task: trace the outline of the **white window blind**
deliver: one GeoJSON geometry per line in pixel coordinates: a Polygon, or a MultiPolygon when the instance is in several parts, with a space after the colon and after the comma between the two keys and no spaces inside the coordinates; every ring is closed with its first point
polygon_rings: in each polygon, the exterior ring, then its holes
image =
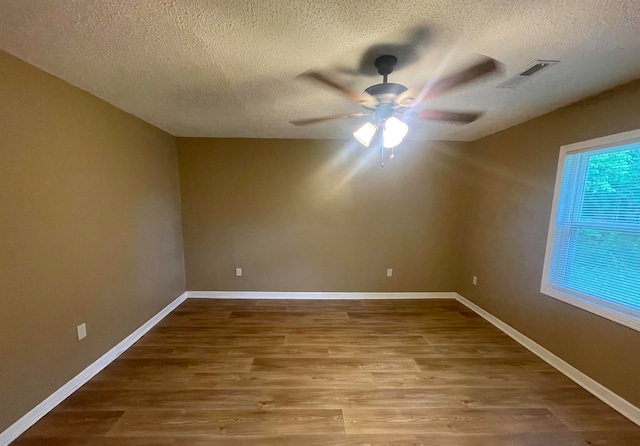
{"type": "Polygon", "coordinates": [[[597,309],[597,313],[640,330],[640,141],[606,147],[569,149],[564,151],[556,187],[555,218],[552,218],[542,291],[548,294],[590,310],[597,309]]]}

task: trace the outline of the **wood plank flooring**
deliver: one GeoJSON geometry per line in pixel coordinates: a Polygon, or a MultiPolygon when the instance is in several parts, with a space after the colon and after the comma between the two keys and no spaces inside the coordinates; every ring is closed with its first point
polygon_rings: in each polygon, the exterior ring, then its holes
{"type": "Polygon", "coordinates": [[[83,446],[189,446],[295,446],[521,446],[640,445],[640,429],[460,304],[451,300],[359,301],[205,300],[190,299],[175,310],[123,355],[15,441],[14,445],[83,446]]]}

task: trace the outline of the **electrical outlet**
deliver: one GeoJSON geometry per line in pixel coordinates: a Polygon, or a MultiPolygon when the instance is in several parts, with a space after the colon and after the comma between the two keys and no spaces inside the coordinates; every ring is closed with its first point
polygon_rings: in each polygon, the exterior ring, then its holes
{"type": "Polygon", "coordinates": [[[393,273],[393,270],[390,268],[388,268],[387,271],[387,277],[392,277],[393,273]]]}
{"type": "Polygon", "coordinates": [[[237,277],[241,277],[242,275],[242,268],[236,268],[235,271],[235,276],[237,277]]]}
{"type": "Polygon", "coordinates": [[[82,340],[83,339],[87,336],[86,327],[86,323],[83,323],[77,326],[77,334],[78,340],[82,340]]]}
{"type": "Polygon", "coordinates": [[[473,285],[477,285],[478,280],[477,276],[474,275],[472,279],[472,281],[473,285]]]}

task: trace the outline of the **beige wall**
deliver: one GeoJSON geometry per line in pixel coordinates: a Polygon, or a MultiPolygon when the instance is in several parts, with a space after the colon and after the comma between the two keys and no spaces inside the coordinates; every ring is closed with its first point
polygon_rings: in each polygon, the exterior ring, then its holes
{"type": "Polygon", "coordinates": [[[474,142],[465,154],[469,183],[465,235],[459,292],[634,404],[640,406],[640,333],[539,293],[559,150],[562,145],[640,128],[640,82],[636,82],[474,142]],[[479,277],[478,286],[472,286],[471,281],[474,274],[479,277]]]}
{"type": "Polygon", "coordinates": [[[92,96],[5,53],[0,53],[0,432],[132,332],[184,291],[176,148],[173,137],[92,96]],[[82,322],[87,324],[88,338],[77,341],[75,327],[82,322]]]}
{"type": "Polygon", "coordinates": [[[460,150],[460,144],[413,145],[400,148],[396,157],[381,169],[379,154],[367,150],[352,141],[266,140],[178,138],[187,283],[188,290],[331,291],[452,291],[455,287],[461,208],[459,204],[461,183],[455,153],[460,150]],[[243,278],[234,277],[234,267],[243,267],[243,278]],[[393,278],[386,277],[386,268],[394,268],[393,278]]]}

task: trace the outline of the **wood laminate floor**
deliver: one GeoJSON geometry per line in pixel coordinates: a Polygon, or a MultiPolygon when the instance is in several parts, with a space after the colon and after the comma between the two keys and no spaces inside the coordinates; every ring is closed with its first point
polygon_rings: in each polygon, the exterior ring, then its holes
{"type": "Polygon", "coordinates": [[[15,441],[14,445],[83,446],[157,445],[162,446],[294,446],[512,446],[640,445],[640,429],[459,303],[451,300],[361,301],[214,300],[191,299],[182,304],[124,354],[15,441]]]}

